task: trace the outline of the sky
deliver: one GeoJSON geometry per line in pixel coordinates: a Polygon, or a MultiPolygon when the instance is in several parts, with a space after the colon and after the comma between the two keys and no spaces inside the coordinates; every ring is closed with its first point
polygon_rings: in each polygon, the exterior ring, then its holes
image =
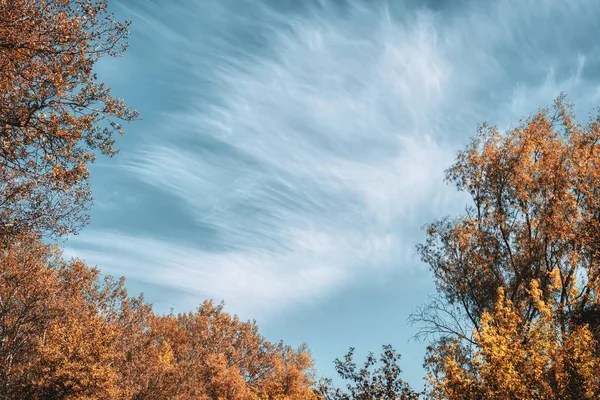
{"type": "Polygon", "coordinates": [[[421,389],[426,342],[411,340],[419,328],[408,324],[407,317],[436,291],[428,267],[420,261],[414,246],[424,239],[423,224],[463,211],[467,198],[444,183],[444,171],[484,120],[504,130],[519,125],[520,118],[550,104],[561,91],[566,93],[583,121],[600,102],[600,1],[502,0],[498,1],[288,0],[109,0],[109,6],[119,19],[132,20],[129,50],[123,58],[101,60],[96,70],[115,94],[141,113],[141,119],[126,126],[126,135],[118,138],[119,155],[110,159],[100,158],[91,168],[94,199],[91,224],[66,242],[66,255],[80,257],[109,274],[126,277],[131,294],[143,293],[159,312],[188,312],[207,298],[225,302],[225,311],[256,321],[263,336],[295,346],[306,343],[311,350],[319,375],[334,377],[333,360],[354,346],[359,359],[389,343],[400,352],[404,379],[421,389]]]}

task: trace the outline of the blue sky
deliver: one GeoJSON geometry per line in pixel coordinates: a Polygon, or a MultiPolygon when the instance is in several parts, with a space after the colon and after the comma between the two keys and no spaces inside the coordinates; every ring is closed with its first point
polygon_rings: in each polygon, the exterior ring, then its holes
{"type": "Polygon", "coordinates": [[[359,357],[390,342],[401,352],[405,378],[416,387],[422,387],[424,343],[408,342],[417,329],[406,324],[408,315],[435,290],[427,266],[421,263],[413,250],[423,236],[421,225],[463,210],[465,198],[443,183],[443,171],[484,120],[506,129],[565,91],[583,119],[600,101],[599,1],[519,1],[203,0],[111,0],[109,5],[119,18],[132,20],[130,48],[124,58],[101,61],[97,71],[119,97],[141,112],[141,120],[127,126],[127,134],[117,140],[121,151],[114,159],[101,159],[91,168],[95,201],[91,224],[67,242],[67,254],[83,258],[107,273],[126,276],[132,293],[143,291],[159,312],[187,312],[207,298],[225,301],[227,311],[254,320],[269,340],[310,346],[320,375],[334,376],[333,361],[355,345],[359,357]]]}

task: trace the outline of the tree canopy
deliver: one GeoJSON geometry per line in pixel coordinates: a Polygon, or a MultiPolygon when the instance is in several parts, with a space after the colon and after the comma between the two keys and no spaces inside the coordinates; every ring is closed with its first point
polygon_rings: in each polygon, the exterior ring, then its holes
{"type": "Polygon", "coordinates": [[[464,215],[434,222],[427,227],[427,239],[418,249],[422,258],[431,268],[440,295],[413,316],[413,321],[424,323],[425,333],[436,334],[439,340],[431,347],[428,362],[435,399],[462,399],[467,392],[471,398],[517,398],[564,399],[597,398],[600,394],[600,356],[598,352],[600,252],[600,117],[594,117],[586,124],[576,123],[571,107],[560,95],[552,108],[542,110],[503,135],[493,126],[483,124],[475,137],[447,171],[447,180],[472,197],[464,215]]]}
{"type": "Polygon", "coordinates": [[[96,77],[93,67],[100,58],[121,55],[127,47],[128,23],[117,22],[107,11],[107,3],[103,0],[0,0],[0,234],[6,235],[24,231],[34,231],[49,235],[60,235],[76,231],[87,222],[87,208],[91,200],[87,166],[99,154],[110,156],[116,153],[113,134],[123,132],[119,121],[129,121],[138,116],[119,99],[111,95],[109,88],[96,77]]]}
{"type": "Polygon", "coordinates": [[[117,280],[109,276],[101,279],[99,269],[87,267],[82,260],[64,260],[57,248],[30,237],[21,237],[0,255],[0,399],[163,399],[167,398],[275,400],[315,399],[313,363],[306,347],[294,349],[281,343],[271,343],[259,334],[257,326],[251,322],[244,322],[224,312],[222,307],[206,300],[194,313],[158,315],[142,297],[129,297],[122,280],[117,280]]]}

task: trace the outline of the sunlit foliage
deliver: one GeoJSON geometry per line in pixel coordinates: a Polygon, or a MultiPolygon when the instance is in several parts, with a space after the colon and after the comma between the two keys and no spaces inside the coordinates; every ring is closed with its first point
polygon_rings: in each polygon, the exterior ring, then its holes
{"type": "Polygon", "coordinates": [[[100,153],[110,156],[116,153],[113,134],[122,131],[119,121],[130,121],[138,115],[119,99],[110,95],[110,89],[98,79],[92,68],[101,57],[121,55],[127,47],[128,23],[119,23],[108,12],[105,0],[0,0],[0,234],[4,236],[24,231],[36,231],[51,235],[74,232],[87,221],[86,210],[91,199],[89,188],[87,166],[100,153]]]}
{"type": "Polygon", "coordinates": [[[600,119],[593,117],[587,125],[576,123],[570,107],[561,95],[556,101],[553,108],[542,110],[504,135],[495,128],[484,124],[469,146],[458,154],[456,162],[447,172],[447,180],[471,195],[472,203],[461,217],[434,222],[427,228],[427,241],[418,248],[422,257],[431,267],[440,296],[413,317],[415,321],[425,322],[426,333],[437,335],[438,341],[431,347],[428,362],[434,398],[447,399],[539,399],[596,398],[600,397],[598,329],[599,325],[600,231],[600,119]]]}
{"type": "Polygon", "coordinates": [[[305,347],[295,350],[287,346],[268,342],[259,333],[256,325],[231,316],[210,302],[203,303],[196,312],[177,315],[158,315],[140,298],[128,297],[123,281],[108,277],[101,280],[97,269],[87,267],[81,260],[65,261],[55,248],[30,237],[22,237],[12,242],[0,254],[0,398],[7,399],[163,399],[167,398],[277,400],[316,399],[311,356],[305,347]]]}

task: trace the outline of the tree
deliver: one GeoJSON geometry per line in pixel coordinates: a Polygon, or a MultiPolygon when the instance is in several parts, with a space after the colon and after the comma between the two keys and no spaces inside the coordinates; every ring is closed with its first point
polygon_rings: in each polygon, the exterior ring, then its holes
{"type": "Polygon", "coordinates": [[[357,370],[357,367],[353,360],[354,348],[350,348],[343,361],[337,359],[335,363],[337,373],[345,380],[350,381],[346,386],[346,391],[339,388],[334,388],[330,379],[326,379],[321,382],[320,391],[325,400],[417,400],[420,394],[412,390],[409,385],[400,378],[401,370],[398,364],[400,356],[389,344],[382,347],[382,353],[380,358],[381,366],[372,370],[373,366],[377,365],[377,360],[373,353],[369,353],[363,367],[357,370]]]}
{"type": "MultiPolygon", "coordinates": [[[[472,202],[464,214],[454,219],[447,218],[428,225],[426,241],[417,248],[423,260],[428,263],[435,278],[439,296],[412,316],[413,321],[425,323],[425,334],[437,334],[438,342],[432,346],[429,366],[434,373],[434,392],[445,398],[463,398],[466,388],[456,389],[454,397],[441,389],[451,380],[447,374],[478,381],[485,398],[583,398],[555,391],[543,395],[541,389],[534,392],[511,392],[507,377],[494,381],[482,372],[492,366],[519,371],[521,378],[540,371],[531,352],[543,339],[530,337],[535,332],[544,330],[548,356],[544,368],[558,368],[559,362],[552,358],[584,343],[595,343],[599,328],[600,229],[600,117],[593,118],[585,125],[575,122],[572,108],[560,95],[551,109],[543,109],[503,135],[495,127],[483,124],[475,137],[446,173],[446,180],[470,194],[472,202]],[[499,348],[491,338],[503,336],[507,346],[516,351],[515,359],[503,358],[493,359],[504,363],[495,365],[489,355],[499,348]],[[502,391],[513,393],[513,397],[493,397],[502,391]],[[541,304],[551,307],[551,317],[541,304]],[[497,392],[484,391],[495,387],[497,392]]],[[[598,345],[579,349],[590,353],[595,360],[599,359],[598,345]]],[[[551,387],[549,372],[544,369],[540,379],[551,387]]],[[[563,385],[577,385],[575,375],[563,385]]]]}
{"type": "Polygon", "coordinates": [[[47,265],[56,262],[56,254],[51,247],[30,242],[28,238],[16,239],[11,247],[0,252],[0,399],[15,399],[25,395],[30,384],[25,366],[30,364],[36,359],[37,339],[42,337],[50,322],[59,316],[61,311],[52,300],[59,292],[58,282],[50,272],[47,265]]]}
{"type": "Polygon", "coordinates": [[[153,323],[158,336],[169,343],[173,356],[173,364],[177,381],[176,391],[192,398],[207,399],[227,399],[304,400],[317,399],[313,390],[312,361],[306,348],[302,347],[296,351],[281,343],[275,344],[266,341],[259,333],[255,323],[241,321],[236,317],[223,312],[223,306],[206,301],[193,313],[157,317],[153,323]]]}
{"type": "Polygon", "coordinates": [[[120,120],[131,121],[138,113],[127,108],[123,102],[110,94],[110,89],[98,80],[92,68],[101,57],[122,55],[127,46],[128,24],[115,21],[104,0],[0,0],[0,235],[5,236],[24,231],[32,231],[55,235],[74,232],[87,221],[86,210],[91,200],[89,188],[87,164],[94,161],[97,153],[112,156],[115,152],[113,133],[122,131],[120,120]]]}
{"type": "Polygon", "coordinates": [[[0,372],[0,399],[93,398],[113,398],[117,391],[116,380],[118,372],[114,366],[114,360],[121,358],[114,343],[118,336],[117,325],[108,323],[111,316],[100,313],[99,289],[97,281],[100,271],[86,267],[80,260],[64,261],[55,247],[45,244],[33,236],[18,236],[0,254],[0,372]]]}
{"type": "Polygon", "coordinates": [[[80,260],[64,260],[56,247],[46,244],[34,235],[13,236],[0,253],[0,399],[124,399],[149,400],[169,398],[275,400],[315,400],[313,363],[306,347],[295,350],[281,343],[271,343],[259,334],[256,324],[242,321],[224,312],[222,305],[205,302],[194,312],[177,315],[158,315],[141,297],[130,297],[125,288],[125,281],[107,276],[101,280],[99,270],[89,267],[80,260]]]}

